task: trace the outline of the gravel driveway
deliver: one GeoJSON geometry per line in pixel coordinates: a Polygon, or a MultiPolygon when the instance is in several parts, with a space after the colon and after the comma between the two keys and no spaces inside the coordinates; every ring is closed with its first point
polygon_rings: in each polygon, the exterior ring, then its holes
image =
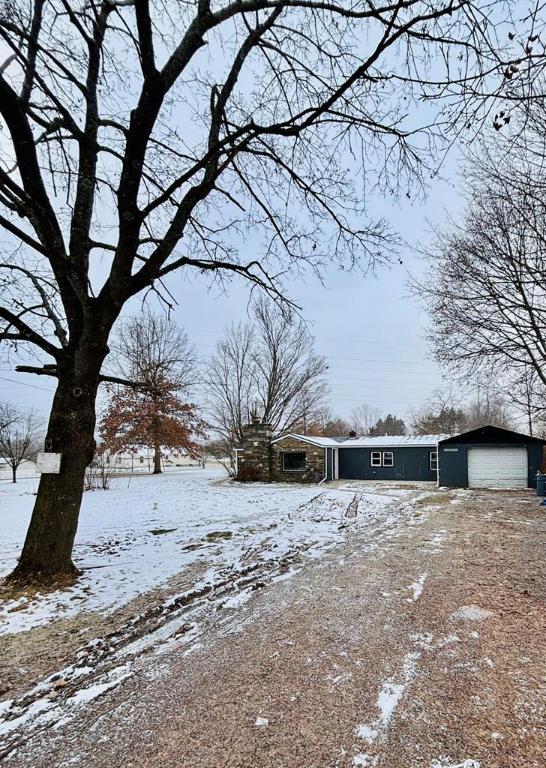
{"type": "Polygon", "coordinates": [[[351,766],[387,768],[545,768],[546,759],[546,509],[528,492],[432,492],[427,498],[418,493],[403,520],[371,537],[360,530],[319,559],[302,562],[298,574],[286,580],[280,571],[273,580],[254,581],[250,600],[211,602],[199,633],[192,633],[191,624],[184,624],[161,650],[146,649],[125,679],[123,664],[112,671],[112,685],[69,720],[47,724],[24,738],[5,760],[8,766],[42,767],[84,765],[93,768],[110,768],[117,765],[152,768],[329,768],[351,766]]]}

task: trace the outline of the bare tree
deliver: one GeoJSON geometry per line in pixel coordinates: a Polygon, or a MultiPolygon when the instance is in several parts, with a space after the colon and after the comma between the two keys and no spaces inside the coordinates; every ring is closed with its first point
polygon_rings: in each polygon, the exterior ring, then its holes
{"type": "Polygon", "coordinates": [[[313,340],[302,321],[281,312],[273,305],[264,300],[259,300],[253,305],[253,322],[232,326],[226,331],[208,365],[205,377],[209,403],[209,422],[212,429],[222,437],[231,450],[243,440],[243,426],[249,422],[251,413],[255,410],[261,419],[272,426],[274,436],[297,427],[302,430],[312,423],[328,392],[324,377],[327,367],[325,360],[314,352],[313,340]]]}
{"type": "Polygon", "coordinates": [[[233,443],[221,438],[215,440],[211,440],[202,445],[203,467],[204,469],[207,456],[212,456],[227,472],[229,476],[234,477],[237,475],[237,464],[234,453],[233,443]]]}
{"type": "MultiPolygon", "coordinates": [[[[543,393],[546,379],[546,188],[546,111],[536,108],[537,116],[543,113],[544,124],[537,119],[532,126],[515,126],[516,135],[500,139],[497,146],[484,145],[473,157],[467,171],[469,203],[461,223],[453,222],[445,231],[437,233],[437,245],[428,254],[430,266],[426,280],[416,285],[416,290],[423,299],[433,322],[430,337],[437,360],[464,379],[480,378],[487,391],[514,393],[527,417],[533,408],[530,398],[533,392],[543,393]],[[522,137],[517,136],[518,129],[523,131],[522,137]]],[[[495,415],[496,420],[509,422],[509,416],[504,417],[496,406],[495,415]]]]}
{"type": "Polygon", "coordinates": [[[509,381],[505,389],[506,397],[516,410],[524,416],[529,435],[533,435],[537,431],[544,433],[544,423],[546,419],[546,388],[535,369],[527,365],[516,377],[509,381]]]}
{"type": "Polygon", "coordinates": [[[497,382],[488,380],[484,383],[479,381],[474,394],[465,408],[465,430],[477,429],[482,426],[491,425],[511,430],[514,426],[509,401],[498,388],[497,382]]]}
{"type": "Polygon", "coordinates": [[[187,335],[175,322],[164,316],[155,315],[148,310],[138,316],[127,319],[121,323],[115,336],[111,355],[106,363],[113,373],[136,385],[140,389],[151,393],[155,390],[164,388],[166,381],[172,390],[187,392],[198,380],[196,352],[187,335]]]}
{"type": "Polygon", "coordinates": [[[488,425],[492,425],[507,429],[513,428],[509,405],[507,401],[498,390],[488,383],[477,386],[471,398],[465,404],[461,396],[456,396],[451,389],[446,391],[438,390],[428,404],[412,417],[412,430],[417,434],[456,434],[488,425]]]}
{"type": "Polygon", "coordinates": [[[350,420],[352,429],[359,435],[363,436],[369,434],[370,430],[378,420],[380,416],[379,410],[366,403],[363,403],[352,410],[350,420]]]}
{"type": "Polygon", "coordinates": [[[13,406],[9,403],[0,403],[0,431],[6,429],[12,422],[14,418],[13,410],[14,410],[13,406]]]}
{"type": "Polygon", "coordinates": [[[255,394],[256,375],[255,370],[253,337],[254,329],[252,325],[239,323],[230,327],[217,344],[215,353],[207,363],[205,379],[208,394],[207,401],[208,421],[213,430],[221,439],[217,441],[219,445],[220,453],[230,457],[233,466],[233,448],[242,443],[243,437],[242,426],[249,422],[255,394]]]}
{"type": "Polygon", "coordinates": [[[31,460],[37,452],[42,434],[42,427],[41,420],[33,410],[23,410],[10,403],[2,403],[0,407],[3,425],[0,429],[0,457],[4,459],[12,470],[12,482],[16,483],[18,469],[23,462],[31,460]]]}
{"type": "Polygon", "coordinates": [[[278,311],[272,302],[260,298],[254,305],[253,363],[255,367],[256,381],[254,404],[264,421],[271,424],[274,434],[289,431],[297,424],[311,421],[318,408],[323,405],[328,394],[328,387],[324,377],[328,367],[325,359],[315,352],[313,339],[303,321],[278,311]]]}
{"type": "Polygon", "coordinates": [[[466,417],[461,396],[454,393],[452,388],[445,390],[437,389],[430,400],[420,409],[412,414],[411,428],[414,433],[419,435],[442,434],[456,434],[464,431],[466,426],[466,417]]]}
{"type": "Polygon", "coordinates": [[[46,439],[46,450],[62,453],[61,473],[42,476],[26,540],[14,578],[47,578],[76,572],[71,560],[85,473],[95,451],[96,399],[112,329],[128,300],[140,293],[154,291],[168,304],[173,302],[164,280],[176,270],[196,270],[215,277],[241,276],[279,299],[283,292],[278,278],[290,268],[294,275],[306,265],[319,273],[324,262],[369,266],[384,259],[392,238],[386,222],[369,220],[361,189],[379,184],[386,193],[404,192],[429,173],[430,152],[452,125],[459,129],[479,92],[503,91],[505,67],[522,58],[521,49],[498,52],[489,2],[406,0],[349,3],[337,0],[263,0],[175,2],[171,0],[36,0],[26,3],[7,1],[0,6],[0,41],[7,54],[0,63],[0,114],[3,124],[0,175],[0,225],[12,249],[0,264],[2,295],[0,336],[8,343],[35,350],[39,361],[25,370],[58,378],[46,439]],[[420,125],[411,106],[441,95],[443,100],[434,115],[426,109],[420,125]],[[256,255],[247,260],[242,257],[249,230],[262,240],[256,255]]]}

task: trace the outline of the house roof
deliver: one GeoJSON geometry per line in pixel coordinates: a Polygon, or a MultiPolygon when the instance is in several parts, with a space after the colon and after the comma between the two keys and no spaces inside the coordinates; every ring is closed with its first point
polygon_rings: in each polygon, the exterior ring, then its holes
{"type": "Polygon", "coordinates": [[[452,436],[447,434],[433,435],[419,435],[385,436],[373,437],[365,436],[352,438],[348,437],[333,438],[294,434],[287,434],[273,441],[273,443],[288,437],[322,447],[363,448],[370,448],[419,447],[436,447],[439,442],[451,437],[452,436]]]}

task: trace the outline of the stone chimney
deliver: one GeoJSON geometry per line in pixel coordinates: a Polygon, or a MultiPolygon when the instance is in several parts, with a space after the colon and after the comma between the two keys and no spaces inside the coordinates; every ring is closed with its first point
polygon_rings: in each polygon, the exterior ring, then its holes
{"type": "Polygon", "coordinates": [[[239,456],[238,463],[238,479],[245,481],[257,481],[268,482],[272,479],[271,464],[271,446],[272,430],[271,425],[260,422],[253,413],[251,423],[243,427],[243,450],[239,456]]]}

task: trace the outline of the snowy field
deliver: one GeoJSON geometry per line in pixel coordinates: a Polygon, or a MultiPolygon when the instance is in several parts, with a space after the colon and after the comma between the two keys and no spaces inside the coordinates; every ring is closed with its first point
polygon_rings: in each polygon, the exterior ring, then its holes
{"type": "MultiPolygon", "coordinates": [[[[19,632],[85,610],[111,611],[139,595],[162,585],[185,568],[199,564],[205,574],[200,584],[213,583],[230,572],[242,572],[252,562],[278,562],[297,551],[307,557],[317,557],[343,537],[348,529],[388,517],[385,510],[397,498],[404,497],[410,491],[367,488],[290,485],[240,484],[229,481],[222,470],[195,470],[156,476],[116,478],[109,491],[85,492],[73,560],[84,573],[72,589],[0,604],[0,634],[19,632]]],[[[14,567],[25,536],[37,487],[37,480],[23,480],[16,484],[0,483],[0,578],[14,567]]]]}

